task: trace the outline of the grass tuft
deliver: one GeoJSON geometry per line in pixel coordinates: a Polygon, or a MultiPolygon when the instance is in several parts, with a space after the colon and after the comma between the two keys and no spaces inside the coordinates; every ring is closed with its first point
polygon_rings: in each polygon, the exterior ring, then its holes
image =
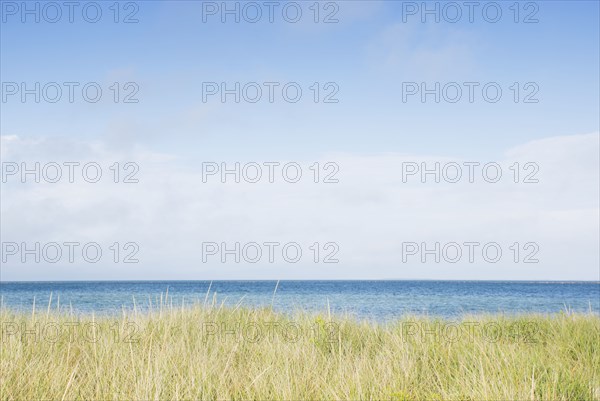
{"type": "Polygon", "coordinates": [[[394,400],[600,400],[600,318],[593,314],[536,315],[513,317],[498,315],[464,317],[459,321],[410,316],[386,325],[327,315],[298,314],[291,316],[276,313],[269,309],[230,308],[204,304],[182,308],[164,306],[144,313],[124,313],[119,318],[84,316],[47,311],[24,314],[6,309],[0,310],[1,335],[0,350],[0,399],[5,400],[37,400],[44,399],[89,400],[227,399],[238,400],[394,400]]]}

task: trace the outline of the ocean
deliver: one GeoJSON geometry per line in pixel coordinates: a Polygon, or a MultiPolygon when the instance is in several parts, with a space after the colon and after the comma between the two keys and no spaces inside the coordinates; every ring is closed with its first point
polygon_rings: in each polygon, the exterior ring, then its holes
{"type": "Polygon", "coordinates": [[[311,312],[328,312],[328,307],[332,314],[349,314],[360,320],[389,321],[407,315],[426,315],[447,318],[458,318],[467,314],[521,314],[528,313],[551,314],[567,311],[599,313],[600,309],[600,282],[451,281],[281,281],[278,285],[275,281],[73,281],[69,282],[0,282],[0,293],[3,307],[25,311],[31,311],[35,300],[36,309],[46,311],[52,293],[51,307],[83,314],[93,313],[100,315],[121,313],[122,308],[130,309],[147,310],[151,305],[155,308],[168,291],[168,302],[179,307],[197,302],[204,303],[210,286],[209,303],[215,296],[218,304],[271,307],[285,313],[292,313],[299,309],[311,312]]]}

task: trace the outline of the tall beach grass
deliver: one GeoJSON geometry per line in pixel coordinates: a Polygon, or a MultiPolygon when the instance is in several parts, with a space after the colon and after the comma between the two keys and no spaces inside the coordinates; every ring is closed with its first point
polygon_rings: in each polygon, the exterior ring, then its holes
{"type": "Polygon", "coordinates": [[[380,324],[324,314],[299,313],[293,316],[275,313],[269,308],[226,307],[208,302],[182,307],[165,303],[144,313],[131,311],[117,317],[84,315],[46,309],[24,313],[2,308],[0,314],[2,337],[0,344],[0,399],[5,400],[215,400],[586,400],[600,400],[600,318],[594,314],[572,314],[567,312],[549,316],[533,315],[514,317],[500,315],[465,316],[458,320],[445,320],[425,317],[405,317],[393,323],[380,324]]]}

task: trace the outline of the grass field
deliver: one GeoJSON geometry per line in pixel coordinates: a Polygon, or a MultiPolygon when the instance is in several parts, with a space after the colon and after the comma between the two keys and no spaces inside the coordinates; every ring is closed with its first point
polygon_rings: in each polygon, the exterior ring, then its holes
{"type": "Polygon", "coordinates": [[[322,315],[301,314],[290,316],[275,313],[268,309],[227,308],[214,305],[177,308],[164,306],[145,313],[125,313],[118,318],[81,316],[44,310],[23,314],[1,309],[2,331],[0,373],[0,399],[5,400],[156,400],[161,399],[318,400],[600,400],[600,319],[597,315],[564,313],[548,316],[505,317],[501,315],[466,317],[456,321],[407,316],[400,321],[384,325],[322,315]]]}

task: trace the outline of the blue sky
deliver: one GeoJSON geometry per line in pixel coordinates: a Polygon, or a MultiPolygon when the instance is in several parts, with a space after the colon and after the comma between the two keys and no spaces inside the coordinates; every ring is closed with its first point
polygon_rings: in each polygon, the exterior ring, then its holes
{"type": "MultiPolygon", "coordinates": [[[[339,105],[282,104],[225,105],[244,117],[226,133],[228,145],[234,140],[245,151],[288,153],[291,146],[301,152],[315,154],[329,150],[412,151],[450,150],[467,156],[470,149],[487,152],[530,139],[598,130],[598,98],[598,3],[593,1],[541,2],[536,16],[540,23],[514,23],[510,3],[502,3],[503,17],[497,24],[487,23],[476,11],[475,23],[463,22],[420,23],[418,16],[407,16],[408,22],[402,23],[402,2],[339,2],[338,24],[313,24],[307,2],[302,3],[306,17],[294,25],[276,17],[276,23],[220,23],[217,16],[208,16],[208,23],[202,23],[202,2],[183,1],[167,2],[139,2],[138,24],[114,24],[104,6],[105,17],[98,24],[80,23],[15,24],[13,15],[2,26],[2,68],[4,81],[93,81],[125,79],[140,83],[139,105],[107,105],[101,109],[101,121],[122,120],[138,125],[141,131],[137,139],[179,149],[196,140],[202,146],[207,138],[214,151],[222,148],[223,126],[210,121],[210,128],[193,120],[189,127],[176,126],[189,113],[211,109],[201,102],[201,81],[334,81],[340,85],[339,105]],[[537,82],[540,88],[540,104],[483,103],[436,104],[401,103],[401,85],[403,81],[430,82],[494,81],[504,83],[505,92],[513,82],[537,82]],[[152,132],[153,127],[174,127],[166,142],[164,132],[152,132]],[[272,115],[258,120],[252,117],[269,113],[283,111],[285,119],[272,115]]],[[[60,128],[65,135],[103,135],[99,128],[90,131],[89,120],[98,118],[99,107],[16,104],[5,104],[4,129],[24,135],[35,135],[35,122],[23,126],[21,115],[33,112],[58,120],[70,119],[73,132],[60,128]],[[73,109],[82,121],[71,121],[73,109]]]]}
{"type": "MultiPolygon", "coordinates": [[[[201,161],[324,160],[339,157],[357,161],[390,155],[445,159],[510,161],[511,152],[531,148],[531,142],[558,148],[523,155],[543,160],[563,148],[548,138],[563,138],[569,143],[596,144],[599,127],[599,3],[595,1],[518,2],[520,21],[536,6],[538,23],[514,23],[513,2],[498,2],[504,14],[498,23],[486,23],[478,7],[472,24],[463,17],[459,23],[420,21],[418,14],[403,18],[403,9],[409,2],[377,1],[336,2],[338,24],[313,23],[309,2],[300,2],[304,14],[299,23],[289,24],[276,12],[274,23],[222,22],[215,15],[202,22],[203,1],[144,1],[138,3],[137,24],[113,23],[109,2],[102,3],[103,17],[97,24],[86,23],[76,12],[75,23],[20,22],[17,16],[4,14],[1,26],[1,73],[3,82],[99,82],[105,90],[102,101],[93,105],[84,101],[50,103],[21,102],[14,96],[2,104],[1,134],[6,139],[3,160],[29,159],[62,160],[78,156],[78,149],[102,149],[101,156],[90,151],[81,158],[110,157],[112,152],[122,158],[149,157],[168,164],[145,169],[162,172],[163,191],[177,180],[166,171],[196,172],[201,161]],[[304,89],[302,101],[292,105],[281,100],[253,104],[202,100],[202,82],[298,82],[304,89]],[[498,82],[504,93],[498,104],[485,102],[477,91],[474,103],[462,100],[454,104],[402,100],[402,82],[482,82],[498,82]],[[111,103],[107,88],[114,82],[134,82],[139,85],[138,104],[111,103]],[[338,84],[337,104],[312,103],[309,87],[313,82],[338,84]],[[512,83],[536,83],[538,103],[512,102],[512,83]]],[[[598,199],[596,174],[577,165],[596,166],[598,152],[584,153],[592,159],[584,162],[576,149],[569,156],[548,159],[547,164],[563,162],[561,173],[567,178],[574,171],[588,171],[581,184],[562,203],[548,207],[548,212],[585,209],[592,223],[579,233],[598,227],[598,199]]],[[[582,266],[573,278],[598,279],[597,246],[590,245],[575,259],[582,266]]],[[[18,218],[2,226],[3,236],[16,235],[18,218]]],[[[539,192],[553,199],[565,189],[557,184],[539,192]]],[[[403,277],[407,274],[374,269],[373,277],[403,277]]],[[[188,266],[167,250],[159,260],[188,266]]],[[[3,193],[3,219],[10,210],[9,194],[3,193]]],[[[419,277],[440,278],[436,269],[419,272],[419,277]]],[[[318,213],[319,203],[308,203],[306,215],[318,213]]],[[[459,278],[482,278],[481,274],[464,270],[459,278]]],[[[12,278],[36,276],[39,272],[33,267],[30,274],[13,273],[12,278]]],[[[538,270],[526,274],[525,278],[544,278],[544,273],[538,270]]],[[[435,232],[437,223],[416,221],[410,224],[427,225],[435,232]]],[[[553,278],[570,277],[557,266],[553,278]]],[[[163,212],[169,205],[158,205],[148,214],[163,212]]],[[[272,227],[282,222],[259,221],[255,224],[272,227]]],[[[450,215],[454,207],[450,199],[444,206],[450,215]]],[[[330,223],[338,228],[346,215],[330,223]]],[[[190,193],[180,194],[181,201],[195,196],[190,193]]],[[[533,206],[532,213],[541,213],[542,205],[533,206]]],[[[483,278],[500,277],[494,272],[487,272],[483,278]]],[[[76,224],[76,218],[65,214],[63,218],[76,224]]],[[[81,235],[78,228],[64,236],[81,235]]],[[[189,278],[183,266],[179,278],[189,278]]],[[[71,275],[67,268],[55,277],[71,275]]],[[[518,203],[514,210],[526,214],[518,203]]],[[[362,274],[350,268],[352,277],[362,274]]],[[[235,271],[223,277],[237,278],[235,271]]],[[[304,227],[303,235],[315,230],[304,227]]],[[[30,237],[25,230],[18,235],[30,237]]]]}

